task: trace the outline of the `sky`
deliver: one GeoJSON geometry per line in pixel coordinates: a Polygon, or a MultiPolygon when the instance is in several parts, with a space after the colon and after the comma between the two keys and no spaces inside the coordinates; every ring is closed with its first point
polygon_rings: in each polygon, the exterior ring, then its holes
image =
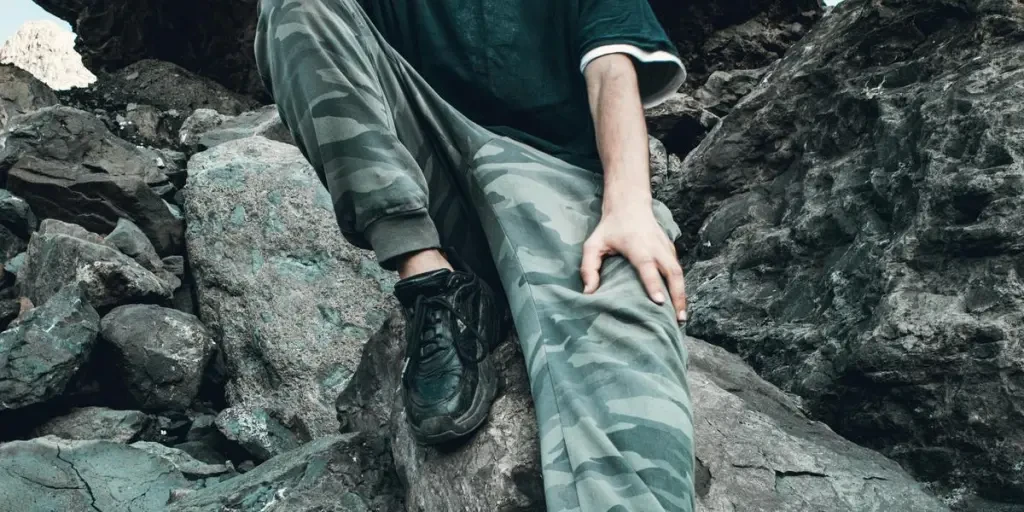
{"type": "Polygon", "coordinates": [[[71,29],[70,25],[63,21],[51,15],[38,6],[31,0],[0,0],[0,45],[16,32],[19,27],[26,21],[47,19],[55,21],[69,30],[71,29]]]}

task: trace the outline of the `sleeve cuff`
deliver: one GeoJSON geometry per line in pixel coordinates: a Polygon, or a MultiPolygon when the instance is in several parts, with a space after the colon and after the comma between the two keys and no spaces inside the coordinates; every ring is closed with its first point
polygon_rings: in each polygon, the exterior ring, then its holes
{"type": "Polygon", "coordinates": [[[661,104],[679,89],[685,81],[687,74],[684,66],[680,59],[671,53],[662,50],[650,52],[629,44],[607,44],[592,49],[584,54],[581,60],[580,71],[584,71],[588,64],[599,57],[610,54],[619,53],[631,56],[644,66],[638,66],[638,80],[640,84],[641,98],[644,108],[649,108],[661,104]]]}

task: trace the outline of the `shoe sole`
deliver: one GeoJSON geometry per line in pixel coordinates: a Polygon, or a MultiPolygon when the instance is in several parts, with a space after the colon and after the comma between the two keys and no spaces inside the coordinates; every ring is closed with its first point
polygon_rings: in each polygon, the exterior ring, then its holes
{"type": "Polygon", "coordinates": [[[423,424],[432,424],[430,429],[422,429],[411,422],[407,421],[415,440],[421,445],[435,445],[445,443],[468,436],[478,429],[488,418],[491,405],[496,398],[497,390],[497,377],[492,354],[487,357],[480,365],[481,375],[489,376],[478,383],[477,392],[469,409],[459,418],[437,417],[426,419],[423,424]],[[423,430],[429,430],[431,434],[426,434],[423,430]]]}

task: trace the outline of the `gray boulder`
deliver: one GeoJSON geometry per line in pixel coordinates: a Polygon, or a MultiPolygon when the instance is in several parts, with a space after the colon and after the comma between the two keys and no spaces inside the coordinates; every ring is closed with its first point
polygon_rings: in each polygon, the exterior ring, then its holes
{"type": "Polygon", "coordinates": [[[736,355],[697,339],[689,338],[687,344],[690,360],[689,383],[694,406],[699,510],[718,512],[738,510],[754,512],[853,512],[872,511],[938,512],[950,509],[912,479],[898,464],[876,452],[843,439],[822,423],[810,420],[802,413],[792,398],[762,379],[736,355]]]}
{"type": "Polygon", "coordinates": [[[689,332],[740,354],[769,381],[803,397],[808,411],[841,434],[895,458],[923,480],[943,483],[954,500],[978,492],[991,499],[1021,501],[1024,491],[1024,355],[1019,344],[1024,335],[1024,284],[1020,257],[1024,246],[1024,168],[1021,164],[1024,106],[1024,50],[1024,10],[1013,0],[911,0],[893,3],[845,0],[791,50],[684,161],[672,190],[664,189],[659,198],[672,208],[688,248],[689,332]]]}
{"type": "Polygon", "coordinates": [[[387,512],[405,510],[401,498],[401,491],[390,464],[385,444],[370,436],[349,434],[324,437],[276,457],[241,475],[190,493],[185,493],[168,508],[172,512],[218,512],[226,510],[241,512],[259,512],[278,510],[293,512],[316,512],[328,510],[338,512],[387,512]]]}
{"type": "Polygon", "coordinates": [[[0,504],[18,504],[18,510],[35,511],[89,512],[103,511],[161,512],[166,510],[172,490],[185,487],[190,484],[171,463],[163,458],[123,444],[106,441],[71,441],[49,436],[28,441],[15,441],[0,445],[0,473],[8,476],[0,479],[0,504]]]}
{"type": "Polygon", "coordinates": [[[77,226],[47,218],[42,224],[39,232],[32,235],[29,242],[25,259],[18,273],[18,286],[22,295],[27,297],[35,304],[42,304],[67,283],[74,282],[79,284],[94,307],[105,308],[132,302],[159,302],[170,298],[179,282],[168,283],[144,268],[133,260],[103,242],[102,238],[77,226]]]}
{"type": "Polygon", "coordinates": [[[296,448],[309,440],[309,435],[301,424],[292,425],[287,418],[281,418],[279,413],[260,408],[248,407],[230,407],[218,413],[215,423],[219,431],[229,440],[241,446],[258,461],[263,461],[296,448]],[[294,433],[290,427],[299,431],[294,433]]]}
{"type": "Polygon", "coordinates": [[[58,104],[59,100],[51,89],[28,72],[14,65],[8,64],[0,64],[0,131],[4,128],[10,118],[41,108],[58,104]]]}
{"type": "MultiPolygon", "coordinates": [[[[790,397],[761,378],[737,357],[697,339],[686,339],[691,359],[689,380],[695,411],[697,510],[711,512],[742,510],[756,512],[861,512],[867,510],[940,511],[948,509],[890,459],[841,438],[822,423],[809,420],[790,397]]],[[[396,469],[407,486],[407,505],[414,510],[457,510],[474,511],[543,509],[543,488],[540,474],[535,422],[527,376],[515,338],[501,346],[495,356],[504,382],[488,420],[474,436],[456,450],[419,447],[408,433],[398,393],[403,341],[401,316],[396,313],[368,344],[360,368],[338,400],[338,412],[346,429],[380,433],[391,438],[396,469]]]]}
{"type": "Polygon", "coordinates": [[[25,199],[37,216],[78,223],[90,231],[105,233],[112,231],[120,218],[128,218],[140,227],[161,254],[179,253],[182,246],[184,225],[151,187],[167,183],[167,178],[146,154],[110,133],[100,120],[87,112],[62,106],[41,109],[17,118],[0,137],[0,176],[5,176],[8,190],[25,199]]]}
{"type": "Polygon", "coordinates": [[[132,258],[146,269],[155,272],[163,270],[163,264],[153,245],[146,235],[133,223],[128,219],[118,219],[116,227],[105,238],[106,243],[115,247],[124,254],[132,258]]]}
{"type": "Polygon", "coordinates": [[[281,121],[275,105],[268,105],[258,110],[243,113],[237,116],[227,116],[210,109],[197,109],[182,125],[179,138],[180,144],[200,150],[204,150],[225,142],[253,136],[260,136],[283,143],[295,144],[291,134],[281,121]]]}
{"type": "Polygon", "coordinates": [[[196,283],[200,316],[219,343],[232,380],[227,384],[227,400],[233,409],[248,409],[247,418],[264,414],[275,418],[298,436],[320,437],[338,431],[332,404],[357,365],[362,345],[377,330],[395,303],[391,293],[394,277],[379,271],[369,252],[356,249],[345,242],[337,227],[330,197],[296,147],[255,136],[225,143],[199,154],[190,161],[184,208],[188,223],[187,243],[190,267],[196,283]]]}
{"type": "Polygon", "coordinates": [[[44,304],[30,311],[17,326],[0,333],[0,411],[19,408],[48,401],[63,393],[67,385],[86,361],[94,345],[99,329],[99,316],[75,285],[68,285],[54,295],[44,304]]]}
{"type": "Polygon", "coordinates": [[[50,435],[64,439],[79,440],[105,440],[122,443],[130,443],[139,439],[153,424],[153,418],[142,412],[131,410],[114,410],[102,407],[83,407],[71,411],[67,414],[50,420],[34,430],[33,437],[41,437],[50,435]]]}
{"type": "Polygon", "coordinates": [[[212,338],[199,319],[192,315],[175,310],[152,305],[126,305],[114,309],[101,319],[101,337],[117,361],[109,361],[120,373],[119,378],[138,407],[151,410],[186,409],[198,393],[203,373],[215,347],[212,338]]]}

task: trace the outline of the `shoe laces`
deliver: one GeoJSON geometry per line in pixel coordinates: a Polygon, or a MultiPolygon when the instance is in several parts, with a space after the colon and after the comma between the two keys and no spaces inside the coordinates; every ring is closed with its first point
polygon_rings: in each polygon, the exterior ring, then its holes
{"type": "MultiPolygon", "coordinates": [[[[424,358],[440,350],[439,344],[442,339],[441,330],[434,327],[427,332],[428,322],[431,312],[440,313],[439,309],[447,311],[463,324],[472,335],[473,340],[468,340],[457,331],[452,333],[457,356],[464,362],[480,363],[487,357],[488,351],[482,348],[487,346],[487,341],[483,334],[472,325],[445,296],[435,296],[431,297],[421,296],[415,301],[413,319],[410,327],[414,335],[409,337],[410,343],[407,349],[407,358],[411,360],[415,355],[418,360],[421,356],[421,350],[424,346],[433,345],[437,348],[431,351],[424,358]],[[479,342],[470,345],[467,341],[479,342]]],[[[441,319],[435,316],[433,323],[441,323],[441,319]]],[[[427,372],[431,374],[440,372],[427,372]]]]}

